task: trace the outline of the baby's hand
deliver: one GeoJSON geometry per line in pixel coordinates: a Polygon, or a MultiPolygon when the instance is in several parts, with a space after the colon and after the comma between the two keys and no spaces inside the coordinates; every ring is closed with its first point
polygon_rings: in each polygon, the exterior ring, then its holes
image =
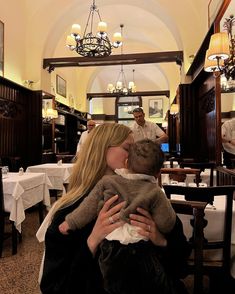
{"type": "Polygon", "coordinates": [[[70,228],[67,222],[65,221],[59,225],[59,230],[62,234],[67,235],[68,235],[68,231],[70,228]]]}

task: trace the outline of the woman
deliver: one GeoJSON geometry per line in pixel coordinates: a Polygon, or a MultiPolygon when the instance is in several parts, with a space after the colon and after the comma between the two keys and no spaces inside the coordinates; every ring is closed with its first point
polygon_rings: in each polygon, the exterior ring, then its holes
{"type": "MultiPolygon", "coordinates": [[[[54,207],[52,220],[47,230],[45,238],[45,258],[42,279],[40,285],[43,294],[70,294],[79,293],[83,294],[106,293],[103,288],[101,275],[98,263],[98,249],[99,245],[105,236],[121,225],[119,218],[120,209],[125,205],[124,201],[113,206],[114,202],[118,200],[117,195],[107,201],[100,212],[97,219],[82,229],[72,232],[67,235],[63,235],[59,232],[58,225],[64,221],[66,215],[75,209],[83,200],[103,175],[112,173],[115,168],[123,168],[128,155],[129,146],[133,143],[133,137],[130,129],[123,125],[110,123],[97,126],[81,148],[79,157],[76,162],[70,180],[69,189],[68,193],[59,199],[54,207]]],[[[179,273],[181,268],[185,266],[185,257],[188,253],[187,246],[183,233],[181,223],[177,220],[176,224],[169,236],[164,236],[158,231],[156,226],[149,213],[139,207],[138,214],[131,215],[131,224],[138,226],[142,235],[148,237],[156,247],[162,249],[162,255],[164,259],[163,265],[172,283],[179,280],[175,273],[179,273]]]]}

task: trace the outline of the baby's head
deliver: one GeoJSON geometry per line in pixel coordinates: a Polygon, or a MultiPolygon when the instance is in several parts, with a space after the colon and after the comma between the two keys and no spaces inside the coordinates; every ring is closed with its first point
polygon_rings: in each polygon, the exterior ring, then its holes
{"type": "Polygon", "coordinates": [[[145,174],[155,176],[157,176],[160,171],[164,161],[164,154],[161,149],[160,145],[148,139],[144,139],[136,142],[130,146],[127,164],[128,169],[132,172],[134,173],[145,174]]]}

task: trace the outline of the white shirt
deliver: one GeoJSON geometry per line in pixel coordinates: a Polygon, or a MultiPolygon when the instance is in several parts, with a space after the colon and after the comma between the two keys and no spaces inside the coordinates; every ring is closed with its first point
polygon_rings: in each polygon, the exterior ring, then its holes
{"type": "Polygon", "coordinates": [[[144,139],[149,139],[155,142],[156,142],[157,138],[160,137],[166,133],[155,123],[149,121],[145,121],[144,127],[139,125],[135,122],[134,123],[131,127],[132,132],[133,131],[134,142],[144,139]]]}
{"type": "MultiPolygon", "coordinates": [[[[235,140],[235,119],[230,119],[232,120],[225,121],[222,126],[222,138],[223,138],[230,141],[233,140],[235,140]]],[[[235,154],[235,146],[232,144],[228,142],[224,143],[223,141],[222,143],[224,150],[232,154],[235,154]]]]}
{"type": "Polygon", "coordinates": [[[86,140],[89,133],[88,131],[83,131],[85,132],[82,132],[80,139],[77,145],[77,154],[79,152],[82,144],[84,144],[84,143],[86,140]]]}

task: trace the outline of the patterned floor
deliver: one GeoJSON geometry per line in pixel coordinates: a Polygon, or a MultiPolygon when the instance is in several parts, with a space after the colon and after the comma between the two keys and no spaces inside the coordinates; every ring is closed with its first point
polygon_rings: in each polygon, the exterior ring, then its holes
{"type": "MultiPolygon", "coordinates": [[[[43,252],[43,244],[38,242],[35,236],[37,230],[39,226],[38,215],[36,212],[32,211],[26,213],[26,218],[22,225],[23,238],[22,242],[18,246],[18,253],[12,257],[11,252],[11,243],[9,238],[4,243],[3,257],[0,260],[0,294],[40,294],[40,292],[37,280],[42,256],[43,252]]],[[[192,293],[192,279],[187,277],[186,283],[189,293],[192,293]]]]}

